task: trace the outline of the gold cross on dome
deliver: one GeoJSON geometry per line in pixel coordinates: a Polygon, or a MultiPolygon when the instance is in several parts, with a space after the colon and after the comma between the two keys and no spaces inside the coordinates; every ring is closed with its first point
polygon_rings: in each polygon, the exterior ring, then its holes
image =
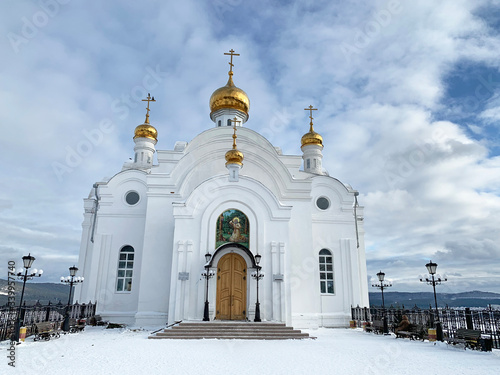
{"type": "Polygon", "coordinates": [[[150,112],[149,106],[150,102],[156,102],[156,99],[155,101],[154,96],[152,97],[151,98],[150,93],[148,93],[148,97],[147,98],[142,100],[143,101],[147,101],[148,103],[147,107],[147,111],[145,123],[148,124],[149,124],[149,110],[150,112]]]}
{"type": "Polygon", "coordinates": [[[241,120],[238,120],[237,117],[235,117],[230,121],[233,122],[234,126],[235,128],[237,123],[241,123],[241,120]]]}
{"type": "Polygon", "coordinates": [[[309,117],[311,121],[310,120],[310,125],[313,125],[312,119],[313,121],[312,112],[314,110],[319,110],[312,107],[314,106],[311,105],[307,108],[303,110],[307,110],[310,111],[310,115],[309,117]]]}
{"type": "Polygon", "coordinates": [[[236,124],[242,121],[236,119],[238,118],[234,117],[234,119],[230,120],[232,121],[234,125],[233,126],[234,132],[232,138],[233,136],[233,149],[236,149],[236,137],[237,139],[236,132],[236,124]]]}
{"type": "Polygon", "coordinates": [[[240,56],[240,54],[236,54],[232,48],[229,52],[230,53],[224,53],[224,55],[229,55],[231,56],[229,64],[230,66],[230,72],[232,72],[232,69],[234,65],[232,62],[233,60],[233,56],[240,56]]]}

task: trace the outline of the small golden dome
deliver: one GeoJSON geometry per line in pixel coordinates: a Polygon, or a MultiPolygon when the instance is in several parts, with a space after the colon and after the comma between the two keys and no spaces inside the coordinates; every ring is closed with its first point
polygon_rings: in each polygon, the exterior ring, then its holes
{"type": "Polygon", "coordinates": [[[232,149],[228,151],[227,151],[225,155],[226,162],[226,166],[229,164],[237,164],[241,166],[244,158],[244,156],[242,152],[236,149],[232,149]]]}
{"type": "Polygon", "coordinates": [[[310,145],[318,145],[323,146],[323,140],[322,136],[314,131],[311,125],[311,130],[307,133],[302,136],[301,141],[301,146],[310,145]]]}
{"type": "Polygon", "coordinates": [[[307,108],[303,110],[311,111],[310,112],[310,117],[309,115],[310,121],[310,129],[308,133],[304,134],[302,138],[301,139],[301,147],[308,145],[318,145],[322,147],[323,147],[323,140],[322,136],[314,131],[313,126],[313,118],[312,113],[317,110],[311,105],[307,108]]]}
{"type": "Polygon", "coordinates": [[[226,85],[214,91],[210,98],[209,102],[211,113],[224,108],[235,109],[240,111],[248,115],[250,104],[249,98],[245,92],[241,89],[235,86],[233,82],[232,77],[233,72],[230,70],[228,81],[226,85]]]}
{"type": "Polygon", "coordinates": [[[134,139],[137,138],[149,138],[153,140],[157,141],[157,130],[151,125],[146,123],[141,125],[140,125],[135,128],[135,132],[134,139]]]}

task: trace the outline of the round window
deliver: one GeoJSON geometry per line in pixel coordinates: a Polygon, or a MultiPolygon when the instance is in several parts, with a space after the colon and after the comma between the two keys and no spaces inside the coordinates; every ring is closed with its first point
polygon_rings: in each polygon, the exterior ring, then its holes
{"type": "Polygon", "coordinates": [[[128,192],[125,197],[126,201],[129,205],[134,205],[138,203],[140,198],[139,194],[137,192],[133,191],[129,192],[128,192]]]}
{"type": "Polygon", "coordinates": [[[329,200],[325,197],[319,197],[316,202],[317,207],[322,210],[325,210],[329,208],[330,204],[329,200]]]}

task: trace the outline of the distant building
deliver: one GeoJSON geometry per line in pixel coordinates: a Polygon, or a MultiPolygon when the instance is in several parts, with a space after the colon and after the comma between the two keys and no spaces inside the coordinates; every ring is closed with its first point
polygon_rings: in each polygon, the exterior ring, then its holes
{"type": "Polygon", "coordinates": [[[200,276],[207,265],[216,275],[208,281],[209,320],[254,320],[257,294],[256,281],[251,275],[257,269],[256,254],[261,255],[260,267],[265,276],[259,283],[261,320],[281,322],[298,327],[344,327],[349,325],[351,306],[369,306],[364,241],[363,210],[357,203],[357,192],[326,173],[322,166],[323,139],[313,128],[313,109],[311,105],[309,130],[301,139],[302,155],[285,155],[260,134],[243,126],[248,121],[250,103],[247,94],[233,84],[232,51],[228,83],[214,92],[210,99],[210,117],[215,125],[198,135],[190,142],[177,142],[173,150],[156,150],[158,135],[149,118],[149,96],[145,123],[135,127],[134,159],[125,163],[121,171],[108,180],[96,183],[84,205],[85,209],[79,265],[86,282],[77,287],[75,298],[80,301],[97,301],[97,313],[107,320],[139,326],[161,325],[180,320],[202,320],[204,312],[206,280],[200,276]],[[204,256],[211,254],[208,264],[204,256]],[[158,163],[152,161],[156,152],[158,163]]]}

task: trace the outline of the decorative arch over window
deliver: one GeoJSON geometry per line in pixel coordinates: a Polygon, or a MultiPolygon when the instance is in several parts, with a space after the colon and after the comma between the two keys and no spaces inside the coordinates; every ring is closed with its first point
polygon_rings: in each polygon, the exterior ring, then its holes
{"type": "Polygon", "coordinates": [[[215,249],[226,243],[239,243],[249,249],[249,221],[246,215],[241,211],[234,209],[230,209],[223,212],[217,219],[216,240],[215,249]]]}
{"type": "Polygon", "coordinates": [[[320,282],[320,290],[322,294],[334,294],[334,282],[333,261],[333,257],[332,252],[326,249],[322,249],[319,253],[319,260],[320,282]]]}
{"type": "Polygon", "coordinates": [[[130,292],[132,287],[133,268],[134,260],[134,247],[127,245],[120,250],[118,264],[117,276],[116,291],[121,292],[130,292]]]}

